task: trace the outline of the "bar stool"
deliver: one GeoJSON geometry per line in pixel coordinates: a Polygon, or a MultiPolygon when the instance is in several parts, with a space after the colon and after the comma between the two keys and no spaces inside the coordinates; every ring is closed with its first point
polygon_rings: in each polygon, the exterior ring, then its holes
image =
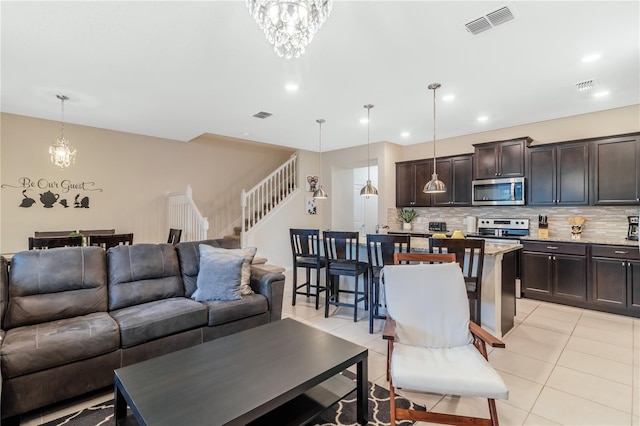
{"type": "Polygon", "coordinates": [[[454,253],[463,273],[470,305],[471,318],[476,324],[481,325],[481,286],[485,246],[485,239],[459,239],[429,238],[431,253],[454,253]]]}
{"type": "Polygon", "coordinates": [[[380,300],[380,272],[385,265],[394,265],[394,252],[406,253],[410,252],[410,234],[396,234],[392,235],[380,234],[367,234],[367,250],[369,266],[369,295],[370,299],[369,320],[369,334],[373,333],[373,327],[374,319],[386,319],[386,315],[380,315],[379,310],[381,305],[380,300]]]}
{"type": "Polygon", "coordinates": [[[319,309],[319,302],[320,292],[326,291],[326,286],[320,286],[320,270],[326,266],[326,259],[320,254],[320,238],[318,229],[290,229],[290,237],[293,259],[293,283],[292,306],[296,305],[296,295],[303,295],[309,297],[315,297],[315,309],[319,309]],[[297,272],[298,268],[306,268],[306,282],[298,285],[297,272]],[[316,279],[315,284],[311,284],[311,270],[316,270],[316,279]],[[310,292],[312,287],[316,289],[315,293],[310,292]],[[301,291],[302,287],[306,290],[301,291]]]}
{"type": "Polygon", "coordinates": [[[325,231],[323,234],[324,250],[327,261],[326,275],[327,291],[325,302],[325,318],[328,317],[329,305],[352,307],[354,308],[354,322],[357,322],[357,306],[360,301],[364,301],[364,309],[368,310],[368,293],[367,289],[368,273],[368,263],[359,261],[359,232],[355,231],[348,232],[334,231],[325,231]],[[340,276],[353,276],[355,281],[353,290],[340,288],[340,276]],[[353,303],[343,302],[340,301],[340,293],[344,293],[353,294],[353,303]],[[359,290],[359,279],[360,275],[364,275],[364,281],[362,290],[359,290]]]}

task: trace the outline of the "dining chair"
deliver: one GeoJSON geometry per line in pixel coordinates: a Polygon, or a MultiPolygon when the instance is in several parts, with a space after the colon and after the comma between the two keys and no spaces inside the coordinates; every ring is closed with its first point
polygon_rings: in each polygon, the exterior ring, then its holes
{"type": "Polygon", "coordinates": [[[505,344],[470,320],[469,306],[466,294],[466,286],[460,266],[454,261],[449,263],[431,264],[389,265],[383,271],[388,316],[382,336],[387,341],[389,357],[387,367],[389,383],[391,424],[395,425],[397,420],[408,420],[446,424],[469,425],[499,425],[495,399],[508,399],[509,391],[503,380],[488,362],[486,345],[504,349],[505,344]],[[457,399],[461,397],[479,397],[488,399],[489,418],[485,418],[430,411],[418,411],[396,407],[395,389],[400,387],[403,391],[447,395],[457,399]]]}
{"type": "Polygon", "coordinates": [[[394,263],[394,253],[398,252],[405,253],[411,252],[410,241],[411,239],[409,234],[367,234],[367,250],[369,269],[368,273],[369,277],[369,334],[373,333],[374,319],[385,319],[387,315],[382,315],[380,312],[381,303],[380,298],[380,272],[384,266],[394,263]]]}
{"type": "Polygon", "coordinates": [[[481,325],[481,289],[484,259],[485,243],[485,239],[459,239],[429,238],[430,251],[436,253],[454,253],[463,273],[472,314],[471,317],[476,324],[481,325]]]}
{"type": "Polygon", "coordinates": [[[169,232],[168,237],[167,243],[170,244],[174,245],[174,246],[180,242],[182,231],[183,230],[179,229],[170,228],[169,232]]]}
{"type": "Polygon", "coordinates": [[[29,250],[38,249],[46,249],[64,247],[82,246],[83,240],[82,236],[72,237],[66,236],[64,237],[53,237],[41,238],[29,237],[28,244],[29,250]]]}
{"type": "Polygon", "coordinates": [[[292,306],[296,305],[296,295],[303,295],[307,297],[315,297],[315,308],[319,309],[319,303],[320,293],[327,290],[327,287],[321,285],[321,269],[326,268],[326,258],[321,255],[320,244],[320,237],[318,229],[292,229],[290,231],[290,238],[293,261],[293,283],[292,306]],[[298,268],[304,268],[306,272],[306,280],[303,284],[298,284],[298,268]],[[315,269],[315,284],[311,284],[311,271],[315,269]],[[311,292],[313,287],[316,292],[311,292]]]}
{"type": "Polygon", "coordinates": [[[112,247],[120,245],[129,245],[133,244],[133,233],[126,234],[99,235],[91,235],[88,240],[88,246],[99,246],[106,250],[112,247]]]}
{"type": "Polygon", "coordinates": [[[324,231],[323,236],[324,251],[327,263],[326,274],[325,318],[329,316],[329,305],[348,307],[352,307],[354,311],[354,322],[357,321],[358,302],[364,301],[364,310],[368,310],[368,293],[367,289],[368,275],[368,263],[360,261],[359,252],[359,231],[324,231]],[[343,276],[349,276],[354,277],[354,289],[341,288],[339,279],[343,276]],[[353,295],[353,302],[340,301],[340,293],[345,293],[353,295]],[[360,291],[359,279],[360,275],[364,275],[364,282],[360,291]]]}

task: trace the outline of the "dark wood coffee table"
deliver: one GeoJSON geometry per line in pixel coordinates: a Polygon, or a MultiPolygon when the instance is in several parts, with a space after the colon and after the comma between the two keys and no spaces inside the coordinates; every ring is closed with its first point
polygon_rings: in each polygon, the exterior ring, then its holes
{"type": "Polygon", "coordinates": [[[367,349],[291,319],[284,319],[170,354],[115,370],[115,415],[117,424],[128,423],[134,419],[141,425],[236,425],[255,424],[302,425],[356,389],[357,399],[357,422],[366,425],[368,405],[367,349]],[[357,363],[357,378],[355,383],[338,373],[357,363]],[[133,414],[127,418],[127,403],[133,414]]]}

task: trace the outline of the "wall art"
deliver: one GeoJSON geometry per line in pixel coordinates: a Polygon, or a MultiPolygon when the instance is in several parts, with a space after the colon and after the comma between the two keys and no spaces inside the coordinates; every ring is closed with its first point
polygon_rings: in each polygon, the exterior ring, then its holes
{"type": "Polygon", "coordinates": [[[316,200],[312,197],[305,197],[305,213],[308,215],[316,215],[317,213],[317,207],[316,200]]]}
{"type": "Polygon", "coordinates": [[[320,178],[316,175],[307,175],[306,178],[306,191],[309,192],[314,192],[317,188],[317,184],[320,178]]]}
{"type": "Polygon", "coordinates": [[[29,208],[36,206],[50,209],[59,206],[63,208],[68,208],[72,206],[75,208],[89,208],[90,200],[88,196],[78,192],[75,196],[72,201],[66,197],[71,195],[77,191],[92,191],[102,192],[104,189],[96,187],[95,182],[84,181],[76,182],[67,179],[61,180],[49,180],[44,178],[34,179],[27,177],[22,177],[18,179],[17,185],[7,184],[0,185],[1,189],[22,189],[21,193],[22,197],[18,196],[19,200],[18,207],[25,208],[29,208]]]}

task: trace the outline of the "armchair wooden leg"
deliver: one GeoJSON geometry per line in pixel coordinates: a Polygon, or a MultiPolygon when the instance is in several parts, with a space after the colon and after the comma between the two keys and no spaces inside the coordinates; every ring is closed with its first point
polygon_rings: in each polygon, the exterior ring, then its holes
{"type": "MultiPolygon", "coordinates": [[[[392,426],[396,426],[396,413],[395,394],[394,387],[390,380],[389,384],[390,394],[390,425],[392,426]]],[[[389,372],[387,372],[387,375],[389,379],[389,372]]]]}
{"type": "Polygon", "coordinates": [[[491,422],[492,426],[498,426],[499,424],[496,406],[495,401],[494,399],[488,399],[488,403],[489,407],[491,422]]]}

